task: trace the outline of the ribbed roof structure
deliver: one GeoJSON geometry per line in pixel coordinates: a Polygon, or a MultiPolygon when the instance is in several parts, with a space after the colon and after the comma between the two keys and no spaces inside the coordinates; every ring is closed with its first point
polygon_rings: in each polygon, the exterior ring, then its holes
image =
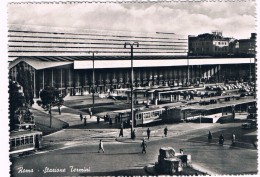
{"type": "Polygon", "coordinates": [[[130,48],[124,48],[125,42],[139,42],[139,47],[134,47],[134,54],[137,58],[146,59],[160,59],[187,56],[188,48],[188,41],[187,36],[177,35],[173,33],[146,33],[138,32],[116,31],[94,30],[70,29],[52,28],[40,27],[24,26],[10,25],[8,35],[9,59],[10,61],[18,57],[36,57],[41,60],[46,60],[65,61],[76,60],[80,58],[84,60],[91,56],[90,52],[98,52],[97,56],[103,59],[129,59],[130,48]]]}

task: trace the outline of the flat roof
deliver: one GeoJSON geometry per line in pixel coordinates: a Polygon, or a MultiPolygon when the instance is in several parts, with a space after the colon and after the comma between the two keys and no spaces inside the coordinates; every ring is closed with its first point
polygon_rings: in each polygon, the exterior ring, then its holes
{"type": "Polygon", "coordinates": [[[28,136],[36,134],[42,134],[42,132],[33,130],[21,130],[17,131],[11,131],[10,134],[10,138],[20,137],[21,136],[28,135],[28,136]]]}

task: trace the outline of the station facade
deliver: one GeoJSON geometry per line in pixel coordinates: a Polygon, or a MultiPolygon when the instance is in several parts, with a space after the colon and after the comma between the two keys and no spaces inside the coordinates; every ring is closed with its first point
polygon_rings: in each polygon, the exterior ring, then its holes
{"type": "Polygon", "coordinates": [[[131,57],[130,48],[124,48],[125,42],[129,43],[138,42],[139,47],[134,46],[133,53],[134,81],[134,87],[168,86],[174,87],[191,84],[224,82],[226,80],[253,81],[255,77],[255,62],[254,58],[238,58],[226,57],[216,58],[188,56],[188,36],[177,35],[173,33],[144,33],[120,31],[113,31],[62,29],[55,28],[51,29],[38,28],[25,26],[10,26],[9,33],[9,62],[10,78],[15,81],[21,67],[31,71],[34,91],[34,96],[39,98],[39,92],[47,86],[52,86],[60,89],[62,94],[86,94],[91,93],[93,86],[96,93],[100,93],[113,92],[113,89],[124,88],[130,88],[131,80],[131,57]]]}

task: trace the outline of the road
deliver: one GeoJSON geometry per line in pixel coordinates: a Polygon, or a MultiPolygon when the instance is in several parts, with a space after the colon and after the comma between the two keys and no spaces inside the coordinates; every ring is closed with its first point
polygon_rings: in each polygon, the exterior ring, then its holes
{"type": "Polygon", "coordinates": [[[160,147],[173,147],[177,152],[181,147],[186,154],[191,154],[193,165],[210,174],[253,174],[257,173],[257,151],[252,142],[256,140],[255,130],[241,130],[241,123],[231,123],[227,124],[219,124],[209,128],[213,135],[213,140],[210,144],[207,139],[208,128],[204,129],[197,129],[180,134],[174,134],[170,137],[161,137],[147,142],[148,145],[147,154],[141,154],[141,141],[137,139],[135,143],[109,142],[104,142],[105,153],[98,153],[98,147],[97,143],[90,143],[83,139],[80,144],[77,140],[78,144],[70,148],[58,149],[54,151],[46,151],[42,153],[15,158],[12,160],[13,164],[12,169],[12,177],[59,176],[112,175],[148,175],[144,168],[144,166],[157,162],[160,147]],[[218,137],[222,132],[225,137],[225,142],[223,146],[217,144],[218,137]],[[231,133],[236,133],[238,142],[236,146],[231,145],[231,133]],[[58,168],[66,171],[57,173],[53,172],[46,172],[47,168],[52,169],[58,168]],[[30,173],[18,173],[21,168],[34,170],[30,173]],[[72,167],[77,171],[76,168],[83,169],[84,172],[70,172],[72,167]]]}

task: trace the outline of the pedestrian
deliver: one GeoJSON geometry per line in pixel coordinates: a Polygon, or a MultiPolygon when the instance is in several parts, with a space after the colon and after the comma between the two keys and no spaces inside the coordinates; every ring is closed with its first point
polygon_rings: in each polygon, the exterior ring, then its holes
{"type": "Polygon", "coordinates": [[[97,121],[98,125],[100,121],[100,117],[98,116],[97,116],[97,121]]]}
{"type": "Polygon", "coordinates": [[[83,116],[81,112],[80,114],[80,118],[81,122],[83,120],[83,116]]]}
{"type": "Polygon", "coordinates": [[[212,134],[209,130],[208,139],[208,141],[211,141],[212,139],[212,134]]]}
{"type": "Polygon", "coordinates": [[[92,112],[91,110],[90,112],[89,115],[90,113],[90,118],[91,118],[93,113],[92,112]]]}
{"type": "Polygon", "coordinates": [[[119,136],[120,138],[122,136],[123,138],[123,128],[121,126],[119,136]]]}
{"type": "Polygon", "coordinates": [[[99,144],[99,148],[98,152],[99,154],[100,150],[102,150],[104,154],[104,148],[102,140],[100,140],[99,144]]]}
{"type": "Polygon", "coordinates": [[[136,137],[135,128],[132,133],[132,138],[135,140],[136,137]]]}
{"type": "Polygon", "coordinates": [[[112,126],[112,120],[113,119],[109,118],[109,125],[112,126]]]}
{"type": "Polygon", "coordinates": [[[85,115],[84,120],[84,124],[86,127],[87,123],[87,119],[85,115]]]}
{"type": "Polygon", "coordinates": [[[235,134],[233,132],[232,137],[232,144],[235,144],[235,134]]]}
{"type": "Polygon", "coordinates": [[[223,146],[224,141],[224,137],[222,133],[219,137],[219,144],[222,144],[223,146]]]}
{"type": "Polygon", "coordinates": [[[168,130],[167,125],[164,129],[164,134],[166,138],[167,136],[167,134],[168,130]]]}
{"type": "Polygon", "coordinates": [[[142,149],[142,153],[145,152],[146,153],[147,144],[146,143],[144,139],[143,140],[143,141],[141,145],[142,149]]]}
{"type": "Polygon", "coordinates": [[[61,115],[61,109],[59,104],[58,109],[59,115],[61,115]]]}
{"type": "Polygon", "coordinates": [[[149,128],[147,130],[147,135],[149,141],[150,136],[150,132],[151,132],[149,128]]]}

